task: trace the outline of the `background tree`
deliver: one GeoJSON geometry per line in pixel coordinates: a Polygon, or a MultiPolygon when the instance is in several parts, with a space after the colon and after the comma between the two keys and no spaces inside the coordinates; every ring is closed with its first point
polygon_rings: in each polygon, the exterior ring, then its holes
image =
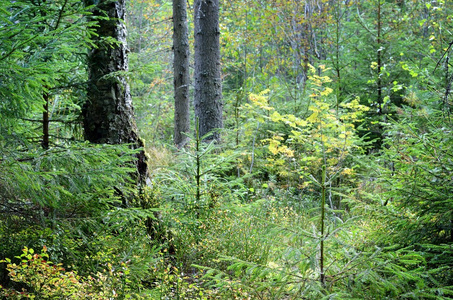
{"type": "Polygon", "coordinates": [[[186,0],[173,0],[173,49],[174,57],[173,64],[174,86],[175,107],[174,112],[174,142],[179,149],[187,143],[190,126],[190,113],[189,90],[190,79],[189,66],[189,45],[188,32],[187,9],[186,0]]]}
{"type": "Polygon", "coordinates": [[[220,36],[219,19],[219,0],[196,0],[194,3],[194,63],[195,67],[194,82],[194,99],[195,115],[199,122],[199,132],[200,136],[204,136],[209,133],[213,135],[207,139],[220,139],[220,134],[213,130],[223,128],[223,114],[222,91],[221,67],[220,62],[220,47],[219,40],[220,36]]]}

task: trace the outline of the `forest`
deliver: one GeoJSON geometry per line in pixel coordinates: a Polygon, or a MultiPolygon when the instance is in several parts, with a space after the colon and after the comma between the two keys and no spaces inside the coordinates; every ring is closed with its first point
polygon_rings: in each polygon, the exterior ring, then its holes
{"type": "Polygon", "coordinates": [[[0,5],[0,299],[8,299],[364,299],[453,299],[453,63],[453,0],[1,0],[0,5]]]}

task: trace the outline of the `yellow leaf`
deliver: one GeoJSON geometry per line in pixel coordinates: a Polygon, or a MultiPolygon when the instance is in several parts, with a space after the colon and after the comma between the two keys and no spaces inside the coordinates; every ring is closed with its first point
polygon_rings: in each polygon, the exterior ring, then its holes
{"type": "Polygon", "coordinates": [[[278,149],[278,145],[281,143],[278,141],[274,140],[270,140],[268,148],[271,153],[275,155],[278,154],[279,150],[278,149]]]}
{"type": "Polygon", "coordinates": [[[304,120],[300,119],[296,120],[296,125],[300,126],[304,126],[308,125],[308,122],[304,120]]]}
{"type": "Polygon", "coordinates": [[[326,87],[321,93],[322,96],[327,96],[333,92],[333,89],[328,87],[326,87]]]}
{"type": "Polygon", "coordinates": [[[315,123],[317,120],[318,116],[318,112],[315,112],[307,118],[307,121],[313,123],[315,123]]]}
{"type": "Polygon", "coordinates": [[[346,175],[352,175],[354,174],[354,170],[350,168],[345,168],[341,173],[341,174],[346,175]]]}
{"type": "Polygon", "coordinates": [[[275,112],[271,115],[271,119],[273,122],[277,122],[281,120],[282,118],[280,114],[276,111],[273,111],[275,112]]]}

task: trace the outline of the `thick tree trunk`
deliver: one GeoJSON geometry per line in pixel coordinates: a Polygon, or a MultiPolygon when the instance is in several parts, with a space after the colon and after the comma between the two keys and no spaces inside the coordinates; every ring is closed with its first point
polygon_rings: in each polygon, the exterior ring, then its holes
{"type": "Polygon", "coordinates": [[[194,99],[195,115],[199,120],[199,134],[201,137],[212,132],[212,136],[208,137],[207,140],[219,140],[220,134],[214,129],[223,128],[223,124],[222,113],[223,109],[222,98],[222,86],[220,74],[220,50],[219,39],[220,35],[219,24],[219,0],[195,0],[194,5],[194,26],[195,48],[194,58],[195,60],[195,82],[194,99]]]}
{"type": "MultiPolygon", "coordinates": [[[[144,146],[139,138],[134,116],[129,85],[125,74],[128,70],[127,46],[126,37],[127,33],[124,21],[125,13],[125,0],[114,1],[102,0],[96,2],[97,4],[93,11],[93,17],[108,16],[108,19],[102,18],[98,20],[98,26],[94,28],[98,36],[94,37],[95,47],[91,50],[88,56],[89,82],[87,100],[83,108],[84,127],[86,139],[93,143],[120,144],[130,143],[136,149],[144,146]],[[112,42],[105,42],[112,37],[112,42]]],[[[146,159],[143,151],[138,155],[136,163],[140,181],[144,182],[147,172],[146,159]]]]}
{"type": "Polygon", "coordinates": [[[174,71],[174,84],[175,102],[174,125],[174,142],[178,148],[184,147],[188,140],[187,134],[189,133],[190,127],[190,113],[189,90],[190,77],[189,72],[189,49],[188,30],[186,0],[173,0],[173,24],[174,32],[173,37],[174,63],[173,67],[174,71]]]}

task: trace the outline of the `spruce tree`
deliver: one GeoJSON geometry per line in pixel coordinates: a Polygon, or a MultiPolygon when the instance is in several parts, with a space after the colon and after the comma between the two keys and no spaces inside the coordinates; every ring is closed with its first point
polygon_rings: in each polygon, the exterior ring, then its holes
{"type": "Polygon", "coordinates": [[[220,134],[215,129],[223,128],[222,80],[221,81],[220,51],[219,36],[220,38],[219,19],[219,0],[196,0],[194,3],[194,26],[195,48],[194,58],[195,60],[195,83],[194,97],[195,115],[199,122],[199,133],[202,137],[209,133],[213,133],[206,140],[220,140],[220,134]]]}
{"type": "Polygon", "coordinates": [[[174,118],[174,142],[178,148],[183,147],[187,142],[187,134],[190,129],[190,114],[189,89],[190,77],[189,70],[189,45],[188,34],[187,9],[186,0],[173,0],[173,40],[174,60],[173,64],[174,78],[175,107],[174,118]]]}
{"type": "MultiPolygon", "coordinates": [[[[97,2],[92,12],[92,18],[96,19],[98,23],[93,29],[96,34],[93,41],[94,45],[88,56],[89,81],[87,93],[87,100],[83,108],[83,116],[85,136],[89,142],[101,144],[130,144],[136,149],[144,146],[138,135],[138,130],[135,122],[129,85],[127,81],[128,63],[127,54],[128,50],[126,38],[127,32],[124,21],[125,15],[125,0],[115,1],[104,0],[97,2]]],[[[147,169],[145,153],[141,151],[137,156],[136,163],[140,181],[145,182],[147,173],[147,169]]]]}

